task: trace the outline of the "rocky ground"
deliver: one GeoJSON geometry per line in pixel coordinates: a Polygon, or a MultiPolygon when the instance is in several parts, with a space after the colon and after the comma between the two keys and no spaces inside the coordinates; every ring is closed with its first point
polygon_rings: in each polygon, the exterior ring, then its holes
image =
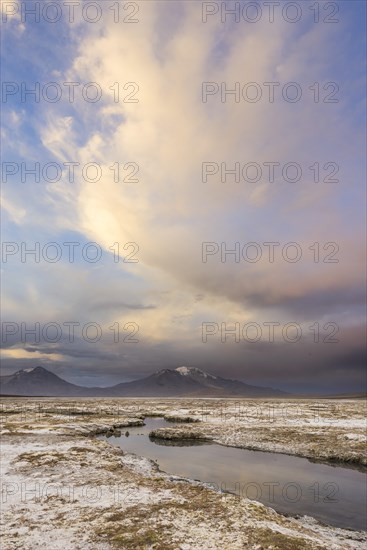
{"type": "Polygon", "coordinates": [[[238,400],[205,400],[193,399],[171,400],[47,399],[3,398],[1,414],[2,443],[1,448],[2,549],[92,550],[121,548],[169,550],[232,549],[361,549],[366,547],[367,534],[324,526],[311,518],[287,518],[260,504],[237,496],[218,492],[203,484],[188,481],[160,472],[154,463],[142,457],[128,454],[93,436],[129,426],[142,424],[145,416],[154,415],[187,422],[157,431],[156,436],[169,439],[190,438],[212,439],[220,444],[294,454],[317,459],[340,460],[361,468],[366,462],[365,400],[322,401],[238,400]]]}

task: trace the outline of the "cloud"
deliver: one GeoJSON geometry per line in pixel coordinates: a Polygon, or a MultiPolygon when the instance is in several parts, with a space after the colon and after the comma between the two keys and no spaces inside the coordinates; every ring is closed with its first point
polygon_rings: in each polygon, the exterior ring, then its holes
{"type": "Polygon", "coordinates": [[[48,361],[62,361],[65,359],[62,355],[55,353],[51,353],[47,352],[43,353],[35,350],[31,350],[21,349],[8,349],[2,350],[1,354],[5,359],[9,358],[17,360],[22,359],[35,359],[39,360],[40,359],[48,361]]]}
{"type": "MultiPolygon", "coordinates": [[[[202,347],[201,322],[294,321],[301,324],[336,321],[344,328],[363,324],[360,306],[364,268],[360,187],[363,177],[363,136],[359,122],[362,99],[354,100],[362,69],[357,59],[352,60],[350,87],[341,86],[340,101],[334,104],[315,103],[309,86],[318,81],[323,95],[325,82],[345,80],[337,61],[346,43],[340,40],[348,21],[338,27],[305,23],[290,25],[284,22],[223,26],[218,18],[206,25],[201,22],[201,6],[196,3],[170,3],[169,8],[153,2],[142,3],[139,24],[120,26],[105,18],[97,25],[67,28],[74,51],[63,66],[52,66],[52,77],[71,82],[97,82],[104,94],[101,101],[89,104],[78,95],[74,104],[45,104],[37,128],[39,142],[31,154],[23,143],[25,154],[59,162],[99,163],[103,176],[98,182],[87,181],[78,169],[74,182],[62,180],[44,184],[40,195],[31,185],[21,192],[7,188],[5,197],[12,220],[46,239],[65,241],[67,232],[75,232],[83,242],[96,241],[106,253],[100,265],[62,264],[23,267],[28,276],[20,290],[11,287],[7,304],[10,318],[21,315],[30,322],[35,310],[40,321],[77,319],[82,323],[97,321],[106,331],[115,322],[135,321],[141,328],[139,346],[123,348],[109,356],[106,342],[95,346],[109,375],[114,377],[121,366],[128,377],[162,364],[171,365],[187,355],[196,366],[211,365],[218,374],[226,363],[235,375],[241,374],[242,354],[269,378],[265,364],[272,364],[288,378],[306,373],[309,363],[298,359],[298,353],[309,354],[302,346],[247,348],[202,347]],[[202,82],[226,82],[229,90],[237,83],[258,82],[264,96],[258,103],[221,101],[219,95],[202,103],[202,82]],[[257,183],[210,178],[202,182],[202,162],[234,164],[256,162],[264,169],[257,183]],[[267,182],[264,162],[297,163],[303,168],[300,182],[285,182],[279,171],[274,183],[267,182]],[[221,262],[220,243],[231,250],[238,241],[241,247],[255,241],[263,252],[259,262],[233,261],[233,255],[221,262]],[[281,99],[281,86],[295,80],[302,88],[302,101],[292,104],[281,99]],[[294,241],[303,252],[299,263],[284,260],[283,247],[294,241]],[[138,243],[138,263],[123,263],[125,243],[138,243]],[[275,103],[267,102],[265,81],[281,82],[275,103]],[[202,262],[202,242],[218,242],[219,252],[202,262]],[[321,181],[329,172],[325,163],[338,163],[338,184],[321,181]],[[112,243],[120,243],[121,261],[115,266],[109,261],[112,243]],[[137,182],[124,181],[130,162],[138,166],[137,182]],[[269,261],[267,242],[279,242],[274,262],[269,261]],[[315,183],[312,167],[317,161],[322,179],[315,183]],[[115,103],[113,93],[115,83],[119,83],[119,101],[115,103]],[[334,249],[338,263],[324,261],[334,249]],[[125,101],[133,91],[139,103],[125,101]],[[112,167],[120,163],[119,182],[112,167]],[[316,243],[320,257],[315,261],[316,243]]],[[[79,369],[99,370],[98,360],[92,364],[83,342],[69,354],[78,360],[79,369]]],[[[59,60],[62,46],[55,44],[55,60],[59,60]]],[[[14,274],[14,283],[24,276],[14,274]]],[[[244,374],[251,377],[250,367],[244,374]]]]}
{"type": "Polygon", "coordinates": [[[13,221],[18,224],[22,223],[26,215],[26,211],[23,207],[16,206],[8,199],[3,197],[1,199],[1,206],[7,213],[11,219],[13,221]]]}

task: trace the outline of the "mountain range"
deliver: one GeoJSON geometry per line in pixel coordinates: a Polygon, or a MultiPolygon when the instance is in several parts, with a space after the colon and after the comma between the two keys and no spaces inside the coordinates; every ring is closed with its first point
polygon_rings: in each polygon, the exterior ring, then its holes
{"type": "Polygon", "coordinates": [[[249,385],[240,381],[214,376],[198,368],[180,367],[173,369],[162,369],[149,376],[134,381],[121,383],[110,387],[83,387],[68,382],[41,366],[30,369],[22,369],[11,375],[0,376],[0,395],[27,396],[90,397],[252,397],[280,397],[290,395],[285,392],[275,389],[249,385]]]}

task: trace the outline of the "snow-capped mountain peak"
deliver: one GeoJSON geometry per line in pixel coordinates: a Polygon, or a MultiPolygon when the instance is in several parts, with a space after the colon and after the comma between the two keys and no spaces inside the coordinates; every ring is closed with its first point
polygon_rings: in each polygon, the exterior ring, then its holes
{"type": "Polygon", "coordinates": [[[184,366],[180,367],[177,367],[175,370],[181,374],[181,375],[186,376],[190,374],[190,369],[188,367],[184,366]]]}
{"type": "Polygon", "coordinates": [[[183,376],[197,376],[201,377],[206,378],[216,379],[216,377],[205,372],[200,369],[194,367],[190,367],[182,366],[176,368],[175,371],[180,373],[183,376]]]}

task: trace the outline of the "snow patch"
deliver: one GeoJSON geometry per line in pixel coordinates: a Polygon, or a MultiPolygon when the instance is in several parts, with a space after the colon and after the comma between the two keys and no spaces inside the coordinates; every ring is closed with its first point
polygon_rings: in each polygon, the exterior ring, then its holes
{"type": "Polygon", "coordinates": [[[183,366],[175,369],[175,370],[181,374],[181,375],[186,376],[190,374],[190,369],[188,367],[184,366],[183,366]]]}
{"type": "Polygon", "coordinates": [[[175,371],[180,373],[180,374],[184,376],[195,375],[199,375],[203,377],[204,378],[216,379],[216,377],[205,372],[198,368],[182,366],[175,369],[175,371]]]}

